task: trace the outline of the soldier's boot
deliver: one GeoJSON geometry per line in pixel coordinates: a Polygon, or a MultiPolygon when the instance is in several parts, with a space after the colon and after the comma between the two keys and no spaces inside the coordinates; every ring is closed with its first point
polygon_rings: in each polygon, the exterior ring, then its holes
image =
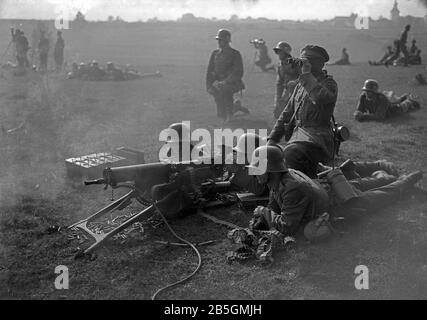
{"type": "Polygon", "coordinates": [[[409,174],[401,175],[398,179],[394,184],[398,185],[401,191],[405,191],[410,188],[412,187],[423,178],[423,172],[421,171],[416,171],[409,174]]]}
{"type": "Polygon", "coordinates": [[[248,108],[242,106],[241,101],[239,100],[235,100],[233,104],[233,113],[239,112],[240,111],[246,114],[250,114],[250,112],[248,108]]]}
{"type": "Polygon", "coordinates": [[[406,174],[401,176],[394,182],[385,186],[382,188],[378,188],[378,190],[383,190],[383,191],[387,190],[389,192],[394,192],[392,193],[398,192],[398,194],[400,194],[410,189],[411,188],[418,182],[423,178],[423,172],[421,171],[416,171],[409,174],[406,174]]]}
{"type": "Polygon", "coordinates": [[[374,189],[382,187],[388,185],[397,181],[397,177],[391,175],[384,171],[378,171],[367,177],[350,180],[350,183],[359,190],[363,192],[374,189]]]}
{"type": "Polygon", "coordinates": [[[362,177],[366,177],[372,175],[374,172],[379,171],[384,171],[391,175],[395,176],[399,176],[399,170],[395,164],[386,160],[377,160],[379,161],[371,162],[355,162],[355,171],[362,177]]]}

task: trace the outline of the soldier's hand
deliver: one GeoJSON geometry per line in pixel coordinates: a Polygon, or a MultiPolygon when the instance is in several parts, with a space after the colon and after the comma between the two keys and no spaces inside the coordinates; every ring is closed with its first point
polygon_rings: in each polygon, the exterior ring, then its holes
{"type": "Polygon", "coordinates": [[[308,59],[302,58],[304,59],[300,59],[303,61],[303,64],[301,68],[301,72],[302,74],[311,73],[312,66],[308,59]]]}
{"type": "Polygon", "coordinates": [[[359,111],[356,111],[354,114],[355,120],[360,121],[364,120],[363,119],[363,113],[359,111]]]}

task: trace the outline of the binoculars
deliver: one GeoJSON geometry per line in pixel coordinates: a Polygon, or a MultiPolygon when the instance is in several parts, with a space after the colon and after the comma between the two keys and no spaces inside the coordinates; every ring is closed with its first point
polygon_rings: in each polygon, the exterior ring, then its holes
{"type": "Polygon", "coordinates": [[[286,60],[286,63],[291,65],[293,69],[294,68],[298,67],[301,68],[303,66],[304,62],[305,61],[299,58],[297,58],[291,57],[286,60]]]}
{"type": "Polygon", "coordinates": [[[250,40],[249,43],[252,44],[258,45],[260,44],[264,44],[265,42],[264,40],[256,39],[252,39],[254,40],[250,40]]]}

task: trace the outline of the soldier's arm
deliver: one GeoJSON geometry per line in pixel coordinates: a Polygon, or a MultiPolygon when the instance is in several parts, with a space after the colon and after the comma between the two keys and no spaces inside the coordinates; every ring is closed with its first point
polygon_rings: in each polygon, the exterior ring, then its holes
{"type": "Polygon", "coordinates": [[[305,89],[308,92],[309,96],[313,103],[320,106],[336,102],[338,93],[338,87],[336,82],[332,78],[328,78],[321,82],[317,81],[313,74],[310,73],[306,74],[302,74],[299,79],[301,84],[305,89]]]}
{"type": "Polygon", "coordinates": [[[215,55],[216,51],[212,52],[209,62],[206,75],[206,89],[208,90],[212,85],[215,80],[214,77],[214,61],[215,55]]]}
{"type": "Polygon", "coordinates": [[[285,81],[284,77],[282,77],[281,67],[279,66],[277,73],[276,89],[275,102],[275,106],[277,107],[280,103],[283,92],[285,88],[285,81]]]}
{"type": "Polygon", "coordinates": [[[283,202],[278,215],[273,217],[273,224],[276,228],[278,230],[285,235],[289,235],[295,233],[299,226],[301,221],[309,207],[310,201],[309,197],[306,194],[294,187],[288,187],[283,191],[282,196],[283,202]]]}
{"type": "Polygon", "coordinates": [[[243,63],[242,58],[240,53],[236,51],[234,54],[233,59],[233,65],[231,74],[223,81],[228,84],[233,83],[242,79],[244,71],[243,70],[243,63]]]}
{"type": "Polygon", "coordinates": [[[279,143],[285,134],[285,126],[291,119],[294,113],[295,108],[293,96],[295,92],[295,89],[294,91],[280,116],[277,120],[267,140],[271,143],[279,143]]]}

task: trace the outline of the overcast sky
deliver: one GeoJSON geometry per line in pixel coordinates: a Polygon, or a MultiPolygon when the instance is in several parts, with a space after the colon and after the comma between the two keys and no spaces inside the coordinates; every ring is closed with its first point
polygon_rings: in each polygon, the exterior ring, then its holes
{"type": "MultiPolygon", "coordinates": [[[[338,15],[348,15],[353,12],[368,15],[375,19],[381,16],[388,17],[395,0],[361,0],[357,1],[351,0],[0,0],[0,18],[7,18],[52,19],[59,15],[64,8],[73,15],[79,10],[86,14],[88,20],[105,20],[110,15],[119,16],[128,21],[145,20],[155,17],[161,20],[177,19],[185,13],[192,13],[196,16],[210,18],[214,17],[228,19],[232,14],[236,14],[240,17],[265,17],[273,19],[291,19],[295,20],[314,19],[328,19],[338,15]]],[[[399,0],[399,6],[402,15],[426,16],[427,12],[426,7],[422,6],[418,0],[399,0]]]]}

